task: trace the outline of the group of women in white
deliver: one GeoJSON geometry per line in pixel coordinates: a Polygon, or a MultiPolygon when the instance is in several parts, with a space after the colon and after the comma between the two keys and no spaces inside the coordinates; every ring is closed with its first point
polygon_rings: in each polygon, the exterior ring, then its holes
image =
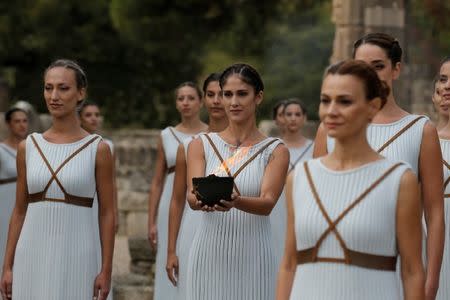
{"type": "MultiPolygon", "coordinates": [[[[267,137],[258,130],[256,119],[257,111],[264,98],[264,83],[257,71],[249,64],[233,64],[222,72],[209,75],[201,90],[192,82],[183,83],[175,90],[176,107],[181,117],[180,123],[161,132],[155,170],[149,195],[149,243],[157,251],[154,287],[154,299],[426,299],[450,299],[449,206],[446,202],[450,194],[450,58],[442,62],[434,86],[432,98],[438,115],[436,128],[426,116],[412,115],[400,108],[394,99],[393,82],[400,76],[402,50],[397,40],[384,33],[369,33],[354,43],[353,58],[331,65],[324,73],[320,96],[319,115],[321,122],[314,142],[301,134],[307,111],[302,102],[294,98],[280,102],[274,109],[274,118],[280,129],[280,138],[267,137]],[[209,207],[197,198],[191,179],[211,175],[234,177],[234,187],[231,199],[209,207]],[[202,105],[207,108],[209,123],[204,124],[199,116],[202,105]]],[[[52,127],[42,134],[32,134],[27,137],[27,115],[18,108],[5,114],[11,135],[0,145],[0,262],[3,266],[0,288],[4,299],[24,300],[89,299],[106,299],[110,297],[112,258],[117,212],[112,144],[96,134],[99,116],[98,105],[83,102],[87,87],[86,74],[75,62],[58,59],[44,72],[44,97],[53,121],[52,127]]]]}

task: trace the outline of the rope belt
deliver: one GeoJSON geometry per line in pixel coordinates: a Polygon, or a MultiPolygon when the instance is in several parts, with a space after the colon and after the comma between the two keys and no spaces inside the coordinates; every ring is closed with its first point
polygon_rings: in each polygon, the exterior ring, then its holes
{"type": "Polygon", "coordinates": [[[13,177],[15,178],[0,179],[0,185],[12,183],[17,181],[17,177],[13,177]]]}

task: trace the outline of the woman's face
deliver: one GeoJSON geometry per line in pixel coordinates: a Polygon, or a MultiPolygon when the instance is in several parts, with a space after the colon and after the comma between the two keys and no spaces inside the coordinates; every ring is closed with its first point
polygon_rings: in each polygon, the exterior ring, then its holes
{"type": "Polygon", "coordinates": [[[372,66],[378,75],[379,78],[387,84],[392,92],[393,81],[399,77],[400,73],[400,68],[401,64],[392,65],[392,63],[384,49],[376,45],[370,44],[362,44],[355,52],[355,60],[361,60],[372,66]]]}
{"type": "Polygon", "coordinates": [[[20,139],[25,139],[28,133],[28,118],[27,114],[22,111],[16,111],[11,115],[11,119],[7,124],[12,135],[20,139]]]}
{"type": "Polygon", "coordinates": [[[205,106],[208,112],[209,117],[212,119],[221,119],[226,118],[225,110],[222,101],[221,89],[218,81],[213,81],[208,84],[206,89],[204,98],[205,106]]]}
{"type": "Polygon", "coordinates": [[[450,101],[449,103],[445,103],[442,99],[441,94],[439,87],[440,85],[439,81],[437,81],[434,88],[434,92],[432,96],[432,101],[435,109],[438,114],[438,115],[448,117],[449,115],[450,101]]]}
{"type": "Polygon", "coordinates": [[[85,97],[85,88],[78,89],[75,76],[75,71],[64,67],[55,67],[50,69],[49,69],[45,75],[44,82],[44,96],[49,113],[54,117],[59,118],[72,114],[76,114],[77,106],[85,97]]]}
{"type": "Polygon", "coordinates": [[[286,121],[285,118],[284,111],[285,107],[284,104],[278,107],[276,113],[275,123],[278,127],[280,130],[284,130],[286,121]]]}
{"type": "Polygon", "coordinates": [[[334,138],[343,140],[349,138],[354,137],[361,134],[365,134],[367,125],[378,111],[380,102],[375,100],[369,101],[366,99],[365,90],[362,81],[351,75],[327,75],[323,81],[321,91],[321,100],[319,108],[319,116],[325,127],[329,136],[334,138]]]}
{"type": "Polygon", "coordinates": [[[250,119],[255,119],[257,106],[263,101],[263,92],[261,91],[256,94],[254,87],[242,81],[237,74],[234,74],[229,76],[223,88],[223,101],[226,113],[230,122],[239,123],[245,122],[250,119]]]}
{"type": "Polygon", "coordinates": [[[197,117],[202,106],[201,100],[195,88],[188,86],[184,86],[179,88],[177,92],[176,103],[176,107],[182,117],[187,118],[197,117]]]}
{"type": "Polygon", "coordinates": [[[301,107],[297,104],[290,104],[285,107],[284,111],[285,127],[286,130],[292,132],[298,132],[304,125],[306,120],[306,116],[303,112],[301,107]]]}
{"type": "Polygon", "coordinates": [[[99,107],[96,105],[89,105],[84,107],[80,114],[81,126],[83,128],[90,133],[94,133],[98,131],[100,124],[100,116],[101,118],[99,107]]]}
{"type": "Polygon", "coordinates": [[[440,107],[446,107],[447,114],[448,116],[448,110],[450,106],[450,61],[443,64],[440,69],[439,76],[439,89],[441,101],[440,103],[440,107]]]}

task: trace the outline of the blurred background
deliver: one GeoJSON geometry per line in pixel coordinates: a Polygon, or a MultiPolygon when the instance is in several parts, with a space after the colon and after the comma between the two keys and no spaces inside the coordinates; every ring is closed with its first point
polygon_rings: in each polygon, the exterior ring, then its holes
{"type": "MultiPolygon", "coordinates": [[[[265,99],[260,115],[261,119],[270,117],[270,108],[278,99],[297,96],[307,103],[311,119],[315,119],[322,71],[332,59],[344,58],[348,54],[342,49],[346,34],[356,38],[366,31],[372,30],[376,18],[382,16],[382,29],[398,36],[406,52],[405,61],[410,67],[403,74],[409,90],[402,92],[401,103],[409,109],[413,103],[414,80],[423,78],[430,81],[441,58],[450,53],[450,2],[433,0],[385,1],[361,0],[280,0],[276,1],[240,0],[209,1],[203,0],[102,0],[88,1],[68,0],[0,1],[0,112],[20,99],[28,100],[40,113],[45,112],[42,90],[42,72],[52,60],[63,57],[77,60],[87,70],[89,82],[89,99],[102,104],[107,128],[160,128],[178,122],[174,104],[174,89],[181,81],[194,80],[200,84],[209,73],[219,71],[234,62],[249,62],[260,71],[266,84],[265,99]],[[390,12],[376,11],[377,6],[390,9],[390,12]]],[[[424,87],[416,86],[417,91],[423,91],[424,87]]],[[[426,88],[431,92],[431,81],[426,88]]],[[[416,104],[427,99],[415,100],[416,104]]]]}
{"type": "MultiPolygon", "coordinates": [[[[0,2],[0,114],[20,100],[26,100],[32,105],[30,117],[33,131],[41,131],[50,125],[43,98],[43,72],[51,61],[58,58],[76,59],[87,71],[89,83],[88,98],[100,104],[104,118],[104,133],[114,141],[116,157],[119,215],[119,231],[116,236],[113,273],[114,277],[113,289],[115,300],[153,300],[154,254],[150,249],[147,237],[147,207],[150,181],[153,175],[159,129],[179,122],[175,107],[174,88],[183,81],[192,80],[201,85],[208,73],[220,71],[234,62],[246,62],[255,66],[265,81],[265,98],[259,114],[260,121],[270,119],[272,105],[279,100],[298,96],[307,106],[310,120],[307,135],[312,137],[317,123],[317,111],[320,87],[323,70],[329,63],[351,57],[352,43],[366,32],[382,31],[394,35],[400,42],[404,51],[402,75],[395,88],[397,101],[408,111],[433,117],[434,113],[431,100],[433,90],[432,81],[441,60],[450,54],[450,0],[226,0],[220,1],[194,0],[20,0],[8,2],[4,0],[0,2]]],[[[0,137],[6,131],[0,118],[0,137]]]]}

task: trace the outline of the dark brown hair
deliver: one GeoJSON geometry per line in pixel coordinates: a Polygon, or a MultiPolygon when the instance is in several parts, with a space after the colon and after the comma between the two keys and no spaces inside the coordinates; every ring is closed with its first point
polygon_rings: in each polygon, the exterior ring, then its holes
{"type": "Polygon", "coordinates": [[[13,114],[17,112],[23,112],[27,117],[28,119],[28,115],[26,111],[22,109],[17,107],[13,107],[6,112],[4,116],[5,120],[5,123],[10,123],[12,119],[13,114]]]}
{"type": "Polygon", "coordinates": [[[201,100],[203,96],[202,92],[196,84],[197,83],[195,83],[191,81],[187,81],[178,85],[176,89],[175,90],[175,96],[178,97],[178,93],[181,88],[185,87],[189,87],[193,88],[196,92],[199,98],[199,100],[201,100]]]}
{"type": "Polygon", "coordinates": [[[57,67],[61,67],[73,70],[75,74],[75,77],[78,90],[79,89],[85,88],[86,90],[88,85],[86,73],[84,71],[77,62],[67,59],[60,59],[53,61],[47,68],[44,73],[44,77],[50,69],[57,67]]]}
{"type": "Polygon", "coordinates": [[[359,39],[354,43],[353,50],[353,58],[355,58],[356,51],[361,45],[366,44],[376,45],[384,50],[392,65],[396,65],[397,63],[401,62],[402,56],[402,49],[399,43],[395,38],[388,34],[384,33],[376,32],[378,33],[369,33],[365,35],[359,39]]]}
{"type": "Polygon", "coordinates": [[[389,94],[389,88],[384,82],[380,80],[377,74],[373,68],[369,65],[363,61],[350,59],[339,62],[328,67],[325,73],[325,76],[330,75],[349,75],[354,76],[361,80],[364,86],[365,93],[366,99],[370,101],[376,98],[380,98],[382,101],[381,109],[387,101],[387,98],[389,94]]]}
{"type": "Polygon", "coordinates": [[[250,65],[243,63],[238,63],[230,66],[224,70],[220,78],[220,86],[223,90],[223,87],[226,83],[227,79],[232,75],[237,74],[243,82],[250,85],[254,88],[255,94],[259,93],[259,92],[264,90],[264,84],[258,72],[250,65]]]}
{"type": "Polygon", "coordinates": [[[282,101],[278,101],[273,108],[273,110],[272,117],[274,121],[277,118],[278,110],[280,107],[283,107],[283,111],[286,105],[286,100],[280,100],[282,101]]]}
{"type": "Polygon", "coordinates": [[[284,109],[285,109],[290,105],[295,105],[299,106],[303,114],[305,115],[307,114],[307,110],[305,105],[303,103],[299,98],[290,98],[286,100],[285,103],[284,109]]]}
{"type": "Polygon", "coordinates": [[[209,84],[209,83],[214,82],[218,82],[220,81],[221,73],[212,73],[204,80],[203,87],[203,93],[207,94],[206,93],[207,88],[209,84]]]}

